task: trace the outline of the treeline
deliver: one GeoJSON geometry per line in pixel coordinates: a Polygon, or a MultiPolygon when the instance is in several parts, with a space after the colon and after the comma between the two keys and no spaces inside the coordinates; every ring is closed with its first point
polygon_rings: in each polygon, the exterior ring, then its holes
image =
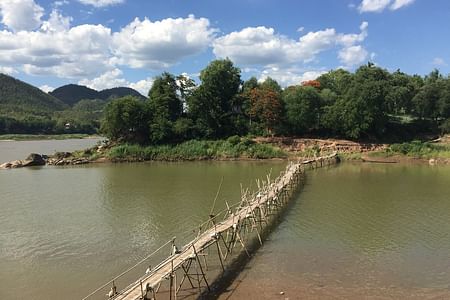
{"type": "Polygon", "coordinates": [[[425,77],[415,75],[411,76],[400,71],[391,73],[370,63],[359,68],[353,73],[341,69],[331,71],[320,76],[317,80],[309,81],[283,89],[275,80],[268,78],[262,82],[253,77],[246,81],[241,81],[241,72],[229,59],[212,61],[199,75],[201,83],[197,86],[194,81],[181,75],[175,76],[166,72],[156,78],[146,101],[128,97],[115,100],[106,105],[101,131],[113,140],[146,144],[159,144],[179,142],[191,139],[217,139],[237,135],[309,135],[357,139],[364,138],[376,139],[390,135],[401,138],[405,134],[415,134],[436,130],[439,125],[442,132],[448,132],[450,128],[450,78],[442,76],[436,69],[425,77]]]}
{"type": "Polygon", "coordinates": [[[5,110],[2,106],[0,117],[0,134],[59,134],[78,133],[93,134],[97,133],[100,126],[100,122],[106,102],[102,100],[92,100],[82,100],[73,106],[60,111],[37,112],[33,113],[29,111],[23,111],[15,109],[5,110]]]}

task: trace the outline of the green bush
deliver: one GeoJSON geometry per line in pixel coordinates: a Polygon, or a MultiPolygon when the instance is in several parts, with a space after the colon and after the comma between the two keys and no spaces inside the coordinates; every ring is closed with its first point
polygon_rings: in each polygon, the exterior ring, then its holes
{"type": "Polygon", "coordinates": [[[230,143],[229,139],[225,141],[204,141],[192,140],[175,145],[143,146],[136,144],[124,144],[116,146],[110,149],[106,156],[113,160],[139,161],[146,160],[158,160],[167,161],[188,160],[211,159],[219,159],[248,158],[256,159],[279,158],[286,157],[286,154],[281,150],[272,146],[268,145],[253,143],[246,141],[240,141],[236,143],[236,139],[233,138],[230,143]]]}
{"type": "Polygon", "coordinates": [[[401,154],[416,157],[422,158],[441,157],[445,157],[450,156],[450,146],[447,145],[435,144],[427,142],[415,141],[411,141],[413,142],[397,144],[392,144],[387,150],[388,154],[401,154]]]}

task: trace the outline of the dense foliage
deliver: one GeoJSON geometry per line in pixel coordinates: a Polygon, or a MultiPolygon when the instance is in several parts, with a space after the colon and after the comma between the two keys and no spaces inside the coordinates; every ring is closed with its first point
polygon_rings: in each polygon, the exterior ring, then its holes
{"type": "Polygon", "coordinates": [[[164,160],[168,161],[210,159],[231,159],[244,157],[255,159],[278,158],[283,158],[287,156],[283,151],[270,145],[254,143],[249,139],[233,136],[225,140],[212,141],[208,140],[190,140],[173,146],[167,145],[157,145],[143,146],[135,144],[123,144],[113,147],[108,151],[107,156],[113,160],[133,160],[137,161],[146,160],[164,160]]]}
{"type": "Polygon", "coordinates": [[[99,92],[85,87],[74,85],[68,85],[55,90],[55,95],[69,101],[65,102],[60,99],[46,93],[41,90],[26,83],[6,75],[0,74],[0,134],[54,134],[85,133],[89,134],[96,133],[100,125],[104,107],[108,101],[127,95],[137,96],[143,100],[147,99],[134,90],[129,88],[116,88],[105,90],[99,92]],[[66,96],[71,99],[66,99],[66,96]]]}
{"type": "Polygon", "coordinates": [[[146,100],[140,93],[133,89],[125,87],[119,87],[98,91],[84,86],[73,84],[69,84],[60,87],[49,93],[51,95],[71,106],[74,105],[80,101],[89,99],[94,100],[94,99],[107,101],[127,96],[132,96],[146,100]]]}
{"type": "MultiPolygon", "coordinates": [[[[445,78],[436,70],[423,78],[417,75],[412,76],[398,71],[391,73],[370,63],[359,68],[353,73],[340,69],[325,73],[315,80],[307,81],[282,89],[274,79],[268,78],[262,82],[253,77],[244,82],[240,79],[240,71],[229,59],[212,61],[200,74],[201,83],[197,86],[190,80],[188,93],[173,75],[165,73],[155,79],[155,83],[149,94],[149,100],[142,107],[148,119],[140,123],[149,131],[144,143],[151,144],[178,142],[192,138],[221,138],[234,135],[313,135],[343,137],[354,139],[367,138],[376,139],[390,135],[398,138],[414,136],[435,131],[439,128],[444,132],[449,132],[450,94],[450,77],[445,78]]],[[[126,134],[120,135],[121,139],[128,141],[136,140],[134,127],[130,127],[126,134]]],[[[113,110],[117,111],[123,100],[117,100],[108,104],[108,111],[113,110]]],[[[107,113],[104,120],[105,128],[115,122],[107,113]]],[[[140,119],[143,113],[137,109],[136,116],[127,116],[133,119],[140,119]]],[[[104,131],[111,138],[118,138],[114,131],[104,131]]]]}
{"type": "Polygon", "coordinates": [[[115,95],[121,96],[124,89],[98,92],[109,99],[79,101],[72,108],[32,87],[27,87],[28,94],[44,94],[45,106],[37,99],[21,108],[20,104],[30,99],[26,95],[10,97],[20,87],[0,82],[0,133],[48,133],[95,132],[100,126],[99,118],[103,115],[101,127],[103,133],[113,140],[150,145],[177,143],[192,139],[220,139],[235,135],[308,135],[357,139],[378,139],[382,138],[403,139],[413,138],[424,133],[446,133],[450,131],[450,77],[445,77],[436,70],[423,77],[416,75],[411,76],[400,71],[391,72],[369,63],[352,72],[340,69],[327,72],[315,80],[307,81],[283,89],[274,79],[270,78],[260,81],[253,77],[244,82],[241,77],[241,71],[228,59],[212,61],[200,74],[200,82],[197,86],[194,81],[182,75],[176,76],[165,72],[156,77],[147,98],[129,96],[109,101],[115,95]],[[16,105],[12,110],[8,109],[12,104],[16,105]]]}

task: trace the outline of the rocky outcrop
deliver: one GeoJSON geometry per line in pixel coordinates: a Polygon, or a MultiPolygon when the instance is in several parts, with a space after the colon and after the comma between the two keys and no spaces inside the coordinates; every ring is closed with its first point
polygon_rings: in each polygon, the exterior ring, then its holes
{"type": "Polygon", "coordinates": [[[17,160],[5,163],[1,165],[0,164],[0,169],[6,169],[17,168],[33,166],[41,166],[46,164],[45,156],[39,155],[41,154],[32,153],[24,160],[17,160]]]}
{"type": "Polygon", "coordinates": [[[65,165],[78,165],[90,163],[90,160],[86,158],[78,158],[68,157],[66,158],[50,158],[48,161],[48,165],[62,166],[65,165]]]}
{"type": "Polygon", "coordinates": [[[378,151],[384,150],[387,146],[386,144],[366,143],[356,142],[347,140],[327,139],[299,138],[285,137],[273,137],[269,138],[259,138],[255,139],[256,142],[274,144],[289,152],[302,152],[310,150],[314,150],[320,153],[332,152],[335,151],[339,153],[348,153],[378,151]]]}

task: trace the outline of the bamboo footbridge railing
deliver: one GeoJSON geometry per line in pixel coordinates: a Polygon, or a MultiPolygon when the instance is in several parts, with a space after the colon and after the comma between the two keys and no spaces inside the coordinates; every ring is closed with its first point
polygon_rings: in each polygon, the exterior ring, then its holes
{"type": "Polygon", "coordinates": [[[305,181],[305,169],[312,169],[333,164],[340,160],[335,152],[330,155],[297,162],[289,162],[285,170],[273,181],[267,175],[267,180],[257,181],[258,187],[257,192],[251,193],[247,190],[242,190],[241,201],[231,206],[226,203],[228,208],[219,213],[209,215],[209,220],[199,226],[198,233],[196,237],[180,249],[175,246],[175,238],[167,242],[155,251],[124,272],[86,296],[83,300],[94,299],[134,300],[141,299],[177,299],[184,285],[188,286],[183,291],[189,290],[198,295],[203,292],[211,289],[210,269],[206,260],[212,260],[211,247],[214,251],[219,275],[227,270],[227,262],[238,253],[244,253],[250,257],[248,246],[249,237],[252,237],[262,244],[263,240],[262,233],[278,217],[294,194],[305,181]],[[171,254],[153,268],[149,267],[143,276],[118,291],[117,282],[126,275],[140,267],[148,266],[149,260],[164,249],[171,254]],[[180,282],[176,282],[181,277],[180,282]]]}

